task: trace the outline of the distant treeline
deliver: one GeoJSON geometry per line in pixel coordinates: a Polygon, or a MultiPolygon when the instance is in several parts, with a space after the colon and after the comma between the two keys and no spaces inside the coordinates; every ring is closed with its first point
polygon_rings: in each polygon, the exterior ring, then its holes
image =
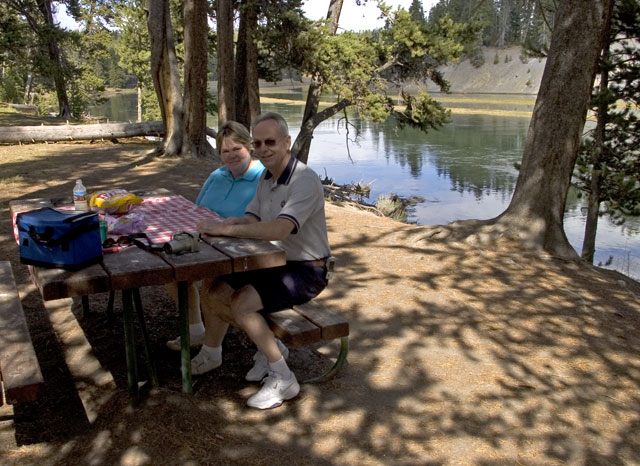
{"type": "Polygon", "coordinates": [[[427,14],[422,13],[422,6],[420,0],[413,0],[410,10],[415,20],[422,15],[423,21],[434,24],[447,14],[456,22],[472,22],[477,24],[479,30],[476,43],[469,45],[502,47],[516,45],[522,46],[532,53],[541,53],[548,49],[555,15],[555,0],[439,0],[427,14]]]}

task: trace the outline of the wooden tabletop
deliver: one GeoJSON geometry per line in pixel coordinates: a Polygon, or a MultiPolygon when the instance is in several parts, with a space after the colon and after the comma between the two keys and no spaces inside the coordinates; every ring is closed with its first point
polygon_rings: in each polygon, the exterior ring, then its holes
{"type": "MultiPolygon", "coordinates": [[[[205,237],[200,243],[200,251],[181,255],[173,255],[162,252],[154,253],[135,247],[130,247],[115,253],[105,254],[101,263],[95,264],[73,272],[55,268],[31,267],[31,274],[44,300],[50,300],[153,285],[160,285],[175,281],[195,281],[231,273],[285,265],[285,252],[268,241],[229,238],[205,237]]],[[[19,212],[45,207],[56,207],[70,203],[69,197],[55,199],[38,199],[16,200],[9,202],[12,215],[19,212]]],[[[166,194],[166,189],[144,193],[148,195],[166,194]]]]}

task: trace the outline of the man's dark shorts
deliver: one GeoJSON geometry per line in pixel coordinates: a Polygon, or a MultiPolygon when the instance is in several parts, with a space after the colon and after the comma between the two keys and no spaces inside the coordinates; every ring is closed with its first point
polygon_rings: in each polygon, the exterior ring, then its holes
{"type": "Polygon", "coordinates": [[[231,274],[219,278],[228,284],[236,291],[246,285],[252,285],[258,293],[264,306],[263,313],[269,313],[307,302],[316,296],[326,287],[328,282],[325,277],[326,271],[324,266],[318,266],[306,261],[288,261],[285,266],[231,274]]]}

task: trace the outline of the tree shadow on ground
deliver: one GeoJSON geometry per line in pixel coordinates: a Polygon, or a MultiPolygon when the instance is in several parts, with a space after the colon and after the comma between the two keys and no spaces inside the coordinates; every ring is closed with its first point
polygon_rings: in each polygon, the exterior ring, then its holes
{"type": "MultiPolygon", "coordinates": [[[[119,309],[113,323],[105,319],[106,296],[93,298],[97,314],[82,317],[78,300],[71,305],[99,361],[113,373],[117,387],[110,400],[100,407],[95,422],[79,434],[70,428],[50,435],[32,423],[15,429],[31,429],[31,441],[47,443],[46,453],[28,444],[7,457],[16,464],[118,463],[137,464],[282,464],[454,464],[498,465],[507,464],[630,464],[640,462],[639,414],[640,410],[640,285],[618,274],[519,250],[510,244],[481,247],[460,242],[425,240],[424,227],[404,225],[356,211],[327,205],[330,241],[339,266],[336,277],[318,299],[348,318],[351,327],[349,363],[332,381],[317,385],[303,385],[300,396],[275,410],[256,411],[245,408],[245,399],[259,387],[243,382],[244,372],[250,367],[253,347],[241,333],[233,331],[225,341],[224,366],[198,379],[193,397],[179,392],[179,358],[163,346],[174,335],[178,319],[169,299],[158,289],[143,289],[143,303],[163,386],[148,393],[139,407],[129,407],[119,309]]],[[[103,171],[105,184],[139,188],[165,187],[193,199],[207,172],[189,161],[176,165],[163,161],[146,164],[145,173],[116,174],[117,164],[103,171]]],[[[29,288],[24,270],[16,273],[30,327],[46,327],[36,292],[29,288]]],[[[321,348],[304,348],[293,351],[291,365],[296,373],[311,372],[330,362],[321,348]]],[[[1,250],[16,250],[3,206],[1,250]]],[[[27,192],[24,197],[48,197],[60,186],[72,185],[65,180],[27,192]]],[[[60,364],[60,356],[42,358],[44,330],[33,337],[43,365],[60,364]]],[[[75,406],[68,418],[55,406],[60,424],[69,427],[78,410],[75,406]]],[[[48,392],[40,409],[45,413],[51,400],[48,392]]],[[[10,256],[15,271],[20,269],[15,251],[10,256]]],[[[81,149],[73,149],[71,159],[82,158],[81,149]]],[[[72,383],[66,382],[63,390],[73,392],[72,383]]],[[[121,162],[136,154],[119,154],[121,162]]]]}

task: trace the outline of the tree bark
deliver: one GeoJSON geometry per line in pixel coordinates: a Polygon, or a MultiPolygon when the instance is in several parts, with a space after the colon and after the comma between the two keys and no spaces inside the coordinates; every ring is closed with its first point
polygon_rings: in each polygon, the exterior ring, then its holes
{"type": "Polygon", "coordinates": [[[31,90],[33,74],[29,72],[27,75],[23,100],[23,103],[26,104],[29,102],[31,94],[31,90]]]}
{"type": "MultiPolygon", "coordinates": [[[[323,83],[315,76],[311,82],[308,91],[301,127],[310,127],[315,128],[319,122],[314,124],[311,122],[318,109],[323,83]]],[[[301,130],[296,139],[292,147],[292,153],[301,161],[307,164],[313,133],[313,128],[310,132],[301,130]]],[[[336,34],[340,16],[343,0],[331,0],[328,8],[327,17],[329,21],[328,26],[332,34],[336,34]]]]}
{"type": "MultiPolygon", "coordinates": [[[[593,263],[601,197],[601,178],[603,153],[606,149],[604,142],[607,122],[608,106],[607,102],[602,97],[599,101],[597,111],[597,121],[594,141],[595,151],[592,155],[592,163],[590,184],[587,215],[581,257],[588,262],[593,263]]],[[[607,39],[602,51],[601,63],[603,66],[600,73],[599,93],[601,97],[607,91],[609,84],[609,73],[607,67],[610,57],[610,46],[609,33],[607,32],[607,39]]]]}
{"type": "Polygon", "coordinates": [[[55,87],[58,101],[59,109],[58,117],[67,118],[71,118],[71,113],[69,101],[66,89],[66,85],[63,73],[62,57],[58,43],[53,33],[56,27],[54,24],[51,0],[38,0],[37,5],[44,19],[46,26],[50,29],[47,31],[36,31],[43,35],[47,43],[48,52],[52,67],[51,72],[55,87]]]}
{"type": "Polygon", "coordinates": [[[141,122],[142,120],[142,84],[140,80],[138,80],[137,89],[137,122],[141,122]]]}
{"type": "Polygon", "coordinates": [[[257,12],[254,0],[244,0],[240,10],[240,19],[235,58],[234,93],[235,120],[249,127],[254,117],[260,113],[259,87],[257,65],[258,56],[254,38],[254,34],[257,24],[257,12]]]}
{"type": "Polygon", "coordinates": [[[529,246],[541,248],[562,258],[577,259],[577,254],[568,242],[563,227],[564,207],[585,121],[599,55],[605,39],[605,32],[610,16],[612,0],[566,0],[558,3],[557,20],[553,32],[551,45],[528,133],[524,151],[522,164],[510,206],[495,220],[508,228],[519,233],[519,237],[529,246]]]}
{"type": "Polygon", "coordinates": [[[163,120],[165,124],[165,136],[160,151],[161,155],[172,156],[180,154],[184,135],[183,104],[178,67],[169,12],[169,0],[147,0],[147,18],[151,47],[151,72],[163,120]]]}
{"type": "Polygon", "coordinates": [[[218,123],[221,125],[228,120],[235,118],[234,111],[234,97],[233,93],[234,85],[233,81],[234,77],[233,23],[233,8],[231,0],[218,0],[216,14],[218,42],[217,46],[218,58],[218,123]]]}
{"type": "Polygon", "coordinates": [[[207,0],[184,0],[184,22],[185,26],[184,35],[185,60],[184,67],[184,82],[185,136],[183,140],[182,155],[190,154],[195,157],[203,157],[213,154],[213,149],[207,141],[205,132],[206,124],[207,57],[207,0]]]}
{"type": "Polygon", "coordinates": [[[258,51],[255,42],[255,33],[257,28],[258,14],[255,2],[250,1],[248,6],[247,21],[247,25],[246,38],[247,36],[246,48],[247,52],[246,57],[246,78],[247,86],[246,91],[248,99],[249,121],[249,125],[254,118],[261,113],[260,93],[259,88],[258,63],[258,51]]]}

